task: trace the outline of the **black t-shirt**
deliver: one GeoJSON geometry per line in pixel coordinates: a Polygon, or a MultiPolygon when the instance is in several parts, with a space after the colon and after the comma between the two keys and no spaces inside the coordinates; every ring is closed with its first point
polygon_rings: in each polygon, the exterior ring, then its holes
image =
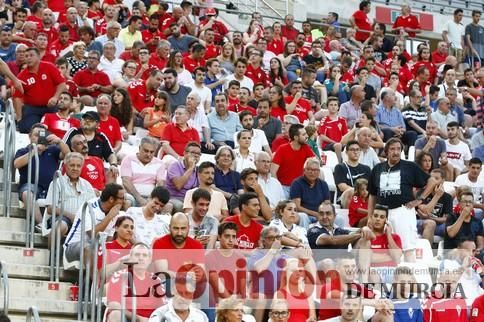
{"type": "MultiPolygon", "coordinates": [[[[444,192],[444,194],[440,197],[435,206],[432,212],[431,216],[436,217],[443,217],[444,215],[448,215],[452,213],[452,204],[453,200],[450,194],[444,192]]],[[[433,195],[429,195],[428,197],[423,200],[423,204],[425,205],[430,203],[432,199],[433,195]]],[[[423,191],[423,190],[419,192],[420,193],[424,192],[423,191]]]]}
{"type": "MultiPolygon", "coordinates": [[[[100,132],[96,132],[94,138],[90,141],[88,141],[88,156],[95,156],[105,161],[108,161],[109,156],[114,153],[112,147],[107,138],[104,134],[100,132]]],[[[71,128],[66,134],[64,138],[65,143],[70,147],[71,145],[71,141],[74,136],[78,134],[83,134],[82,129],[71,128]]]]}
{"type": "Polygon", "coordinates": [[[318,69],[322,67],[324,67],[324,61],[322,57],[323,56],[316,58],[318,57],[315,57],[311,54],[309,54],[303,59],[307,65],[313,65],[314,67],[314,68],[318,69]]]}
{"type": "Polygon", "coordinates": [[[386,161],[377,165],[372,169],[368,188],[370,194],[376,196],[376,202],[379,204],[385,205],[392,209],[398,208],[415,199],[413,191],[413,187],[422,188],[426,185],[429,175],[419,168],[415,163],[403,160],[402,160],[391,168],[386,161]]]}
{"type": "MultiPolygon", "coordinates": [[[[477,236],[484,236],[483,226],[482,222],[478,219],[471,215],[471,220],[468,222],[463,222],[461,227],[457,234],[454,238],[450,238],[447,234],[447,229],[445,229],[444,242],[444,248],[445,250],[457,248],[458,242],[462,239],[471,239],[475,241],[477,240],[477,236]]],[[[450,214],[447,218],[446,224],[446,228],[452,225],[457,221],[459,214],[450,214]]]]}
{"type": "MultiPolygon", "coordinates": [[[[369,180],[371,171],[369,167],[363,164],[358,164],[355,168],[346,163],[341,163],[335,166],[334,173],[334,178],[336,186],[341,183],[345,183],[350,186],[354,187],[356,180],[360,178],[364,178],[369,180]]],[[[337,193],[338,198],[342,193],[338,187],[337,193]]]]}

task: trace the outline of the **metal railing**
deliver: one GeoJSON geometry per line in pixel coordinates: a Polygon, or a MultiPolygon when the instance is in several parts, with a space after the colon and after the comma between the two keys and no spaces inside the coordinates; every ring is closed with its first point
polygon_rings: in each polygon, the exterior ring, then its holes
{"type": "Polygon", "coordinates": [[[85,202],[82,207],[81,212],[81,226],[80,249],[79,285],[78,308],[77,320],[88,320],[88,312],[90,296],[92,296],[90,312],[92,321],[95,321],[97,296],[96,291],[90,292],[92,290],[96,290],[97,276],[98,276],[97,263],[98,258],[97,254],[98,248],[98,242],[95,231],[95,215],[88,202],[85,202]],[[86,227],[86,213],[88,210],[91,222],[90,239],[90,254],[84,266],[84,254],[86,239],[86,235],[85,231],[86,227]],[[91,267],[93,271],[93,286],[91,289],[90,281],[91,267]],[[84,275],[84,269],[85,271],[85,278],[84,275]]]}
{"type": "Polygon", "coordinates": [[[129,295],[131,295],[131,302],[132,300],[131,311],[132,316],[131,318],[131,322],[136,322],[136,291],[134,285],[134,276],[132,271],[128,270],[128,271],[123,273],[122,276],[121,300],[121,322],[126,322],[126,298],[125,294],[127,294],[126,291],[127,284],[129,283],[130,290],[129,295]]]}
{"type": "Polygon", "coordinates": [[[63,217],[64,212],[65,190],[65,186],[62,181],[63,176],[60,170],[57,170],[54,174],[52,183],[53,195],[52,205],[51,230],[50,260],[50,280],[52,281],[59,282],[60,268],[60,242],[62,237],[61,234],[61,225],[63,217]],[[56,220],[57,216],[57,206],[60,202],[60,208],[59,221],[56,220]],[[60,188],[60,196],[57,192],[59,184],[60,188]]]}
{"type": "Polygon", "coordinates": [[[27,312],[26,318],[26,322],[32,322],[30,321],[37,322],[41,322],[41,321],[38,310],[35,306],[30,306],[27,312]]]}
{"type": "MultiPolygon", "coordinates": [[[[101,249],[102,255],[102,263],[99,281],[97,291],[97,300],[101,301],[104,295],[104,285],[106,281],[106,272],[107,254],[106,243],[108,235],[106,232],[100,232],[99,235],[99,244],[101,249]]],[[[101,310],[102,306],[101,303],[97,303],[97,311],[96,322],[100,322],[101,316],[101,310]]]]}
{"type": "Polygon", "coordinates": [[[39,174],[39,157],[37,144],[31,143],[28,148],[28,174],[27,183],[32,186],[28,188],[26,214],[26,248],[34,248],[35,221],[36,200],[38,188],[39,174]],[[32,184],[32,157],[34,157],[35,165],[34,181],[32,184]]]}
{"type": "Polygon", "coordinates": [[[5,123],[4,144],[3,167],[3,198],[3,216],[9,218],[11,210],[11,181],[13,170],[13,160],[15,153],[15,138],[16,130],[14,109],[10,100],[6,101],[5,123]]]}
{"type": "Polygon", "coordinates": [[[6,269],[5,262],[1,261],[0,262],[0,281],[3,286],[3,293],[4,299],[3,310],[6,315],[8,315],[9,305],[9,284],[8,273],[6,269]]]}
{"type": "MultiPolygon", "coordinates": [[[[446,14],[452,13],[456,9],[463,9],[464,13],[464,16],[471,16],[471,10],[484,10],[484,3],[476,1],[464,0],[448,0],[444,1],[426,0],[412,0],[410,4],[413,11],[431,12],[443,14],[448,15],[446,14]]],[[[406,0],[394,0],[390,1],[386,0],[374,0],[373,2],[381,4],[398,6],[409,2],[406,0]]]]}

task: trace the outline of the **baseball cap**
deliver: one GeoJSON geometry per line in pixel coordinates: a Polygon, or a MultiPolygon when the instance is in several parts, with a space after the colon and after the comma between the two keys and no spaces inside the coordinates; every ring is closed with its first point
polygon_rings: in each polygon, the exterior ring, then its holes
{"type": "Polygon", "coordinates": [[[89,118],[90,118],[96,121],[96,122],[100,122],[100,118],[97,112],[93,111],[87,111],[82,115],[82,119],[89,118]]]}

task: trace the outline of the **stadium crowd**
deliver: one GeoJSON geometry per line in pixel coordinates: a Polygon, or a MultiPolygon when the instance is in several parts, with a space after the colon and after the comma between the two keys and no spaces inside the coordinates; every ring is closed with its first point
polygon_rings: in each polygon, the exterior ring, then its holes
{"type": "MultiPolygon", "coordinates": [[[[415,53],[406,51],[406,41],[421,32],[419,21],[406,4],[391,28],[368,17],[372,3],[363,0],[349,19],[350,28],[341,27],[338,13],[330,12],[320,28],[305,20],[299,30],[292,14],[269,26],[259,12],[253,12],[247,31],[230,31],[218,16],[218,9],[184,1],[174,6],[158,1],[75,0],[30,1],[0,0],[0,70],[7,79],[0,82],[0,96],[13,102],[18,130],[38,146],[40,170],[36,199],[44,201],[35,208],[35,219],[39,229],[49,230],[59,226],[64,236],[64,258],[69,262],[78,261],[82,253],[92,259],[99,255],[80,242],[82,234],[106,232],[109,236],[106,256],[107,321],[121,321],[122,273],[130,268],[138,294],[150,294],[137,300],[136,321],[417,321],[484,321],[483,263],[484,133],[484,33],[479,11],[472,11],[472,24],[462,25],[463,11],[458,8],[445,26],[435,51],[423,41],[415,53]],[[422,241],[435,249],[440,240],[442,251],[432,285],[441,285],[421,296],[417,267],[431,270],[430,261],[422,259],[422,241]],[[81,208],[86,201],[97,222],[85,218],[85,231],[81,231],[81,208]],[[52,178],[59,168],[64,172],[54,192],[52,178]],[[63,220],[52,223],[53,209],[59,214],[63,202],[63,220]],[[167,293],[156,297],[149,292],[161,286],[167,293]],[[168,297],[169,282],[177,287],[168,297]],[[386,285],[395,285],[389,292],[382,292],[386,285]],[[272,282],[261,282],[270,274],[272,282]],[[200,285],[208,286],[198,295],[200,285]]],[[[15,153],[14,166],[20,173],[19,197],[25,204],[34,189],[28,178],[29,147],[23,147],[15,153]]],[[[134,311],[128,300],[126,318],[131,318],[134,311]]]]}

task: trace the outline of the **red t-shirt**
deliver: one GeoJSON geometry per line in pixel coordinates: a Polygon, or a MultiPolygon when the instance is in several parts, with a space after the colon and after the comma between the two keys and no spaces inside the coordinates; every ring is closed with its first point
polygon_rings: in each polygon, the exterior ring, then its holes
{"type": "MultiPolygon", "coordinates": [[[[106,242],[106,265],[114,263],[119,259],[129,254],[132,247],[132,245],[130,242],[124,247],[116,240],[106,242]]],[[[102,268],[102,261],[103,257],[101,248],[99,248],[98,255],[98,264],[97,266],[99,270],[102,268]]]]}
{"type": "MultiPolygon", "coordinates": [[[[408,15],[410,16],[403,18],[405,17],[399,16],[397,17],[393,25],[393,28],[401,27],[415,29],[421,29],[420,23],[419,22],[416,16],[412,15],[408,15]]],[[[412,38],[416,36],[416,32],[408,32],[408,37],[412,37],[412,38]]]]}
{"type": "Polygon", "coordinates": [[[267,46],[267,50],[271,51],[272,52],[276,55],[282,54],[284,51],[284,42],[282,38],[280,39],[274,39],[270,42],[268,42],[267,46]]]}
{"type": "Polygon", "coordinates": [[[314,153],[309,145],[305,144],[301,146],[299,150],[294,150],[289,142],[288,144],[279,147],[275,152],[272,162],[280,166],[277,172],[277,178],[281,184],[286,186],[290,186],[295,179],[303,174],[303,167],[305,162],[307,158],[314,157],[314,153]]]}
{"type": "MultiPolygon", "coordinates": [[[[107,86],[111,85],[109,77],[105,72],[98,70],[94,72],[88,69],[84,69],[79,71],[74,75],[73,80],[78,87],[87,87],[96,84],[103,86],[107,86]]],[[[102,94],[101,90],[96,90],[93,92],[86,95],[88,95],[95,98],[102,94]]]]}
{"type": "Polygon", "coordinates": [[[80,177],[88,181],[92,185],[94,189],[96,189],[100,191],[104,190],[106,182],[105,174],[104,169],[104,164],[102,160],[98,157],[94,156],[85,156],[84,162],[80,177]]]}
{"type": "Polygon", "coordinates": [[[216,58],[221,52],[221,48],[218,46],[214,44],[211,44],[206,46],[206,52],[204,58],[206,60],[210,59],[211,58],[216,58]]]}
{"type": "Polygon", "coordinates": [[[255,220],[251,219],[248,227],[243,226],[240,221],[240,215],[234,215],[226,218],[223,222],[232,222],[236,224],[238,228],[237,235],[237,241],[238,249],[254,249],[258,247],[258,243],[260,238],[260,234],[263,228],[263,226],[255,220]]]}
{"type": "Polygon", "coordinates": [[[27,69],[22,70],[18,75],[18,79],[24,82],[23,86],[24,94],[14,89],[13,97],[23,98],[24,104],[34,106],[47,106],[49,99],[53,97],[59,84],[66,83],[64,78],[54,64],[40,61],[37,72],[31,72],[27,69]]]}
{"type": "Polygon", "coordinates": [[[160,70],[164,69],[168,61],[168,60],[158,56],[156,52],[155,52],[151,54],[149,60],[149,64],[157,66],[160,70]]]}
{"type": "MultiPolygon", "coordinates": [[[[265,71],[260,66],[257,68],[253,68],[252,64],[248,64],[245,75],[246,76],[252,80],[254,84],[259,83],[263,83],[265,87],[268,82],[268,77],[265,71]]],[[[248,89],[251,90],[252,92],[252,89],[248,89]]]]}
{"type": "Polygon", "coordinates": [[[42,27],[42,18],[40,18],[34,15],[28,15],[26,21],[30,22],[34,22],[36,25],[38,30],[39,29],[42,27]]]}
{"type": "Polygon", "coordinates": [[[481,295],[475,299],[472,305],[470,316],[470,322],[482,322],[482,318],[484,315],[484,295],[481,295]]]}
{"type": "MultiPolygon", "coordinates": [[[[375,237],[377,238],[371,241],[371,248],[374,253],[385,253],[389,255],[390,255],[389,250],[390,247],[388,243],[388,239],[386,235],[387,234],[383,234],[375,237]]],[[[374,267],[392,267],[397,266],[397,263],[393,261],[388,261],[375,264],[377,263],[372,263],[371,266],[374,267]]],[[[402,245],[400,236],[397,234],[392,234],[392,237],[396,244],[397,244],[398,248],[402,249],[402,245]]]]}
{"type": "Polygon", "coordinates": [[[205,65],[205,61],[204,59],[198,60],[193,59],[190,55],[183,57],[183,64],[185,69],[191,73],[193,73],[195,68],[198,67],[204,67],[205,65]]]}
{"type": "MultiPolygon", "coordinates": [[[[217,20],[216,19],[213,23],[211,28],[214,30],[214,42],[218,44],[222,42],[225,35],[229,33],[229,31],[227,27],[221,22],[217,20]]],[[[210,21],[207,19],[205,19],[200,22],[200,28],[207,24],[210,21]]]]}
{"type": "Polygon", "coordinates": [[[424,301],[423,309],[424,321],[429,322],[445,322],[449,321],[456,322],[468,322],[467,307],[465,300],[460,298],[443,299],[432,297],[424,301]]]}
{"type": "Polygon", "coordinates": [[[280,146],[285,144],[290,143],[288,136],[282,134],[278,134],[274,140],[273,140],[271,148],[274,151],[276,151],[280,146]]]}
{"type": "Polygon", "coordinates": [[[100,120],[98,131],[104,134],[105,134],[109,141],[112,147],[114,147],[116,142],[121,141],[122,141],[122,135],[119,123],[119,121],[115,118],[111,116],[107,116],[109,117],[105,120],[100,120]]]}
{"type": "Polygon", "coordinates": [[[168,269],[175,272],[180,270],[183,265],[192,264],[199,264],[204,263],[204,247],[197,241],[189,237],[186,238],[184,248],[176,248],[171,238],[171,234],[166,235],[154,240],[152,245],[153,253],[153,262],[164,259],[168,260],[168,269]]]}
{"type": "Polygon", "coordinates": [[[80,40],[78,33],[78,30],[79,26],[77,25],[72,25],[67,22],[63,24],[65,24],[69,29],[70,39],[71,40],[75,42],[80,40]]]}
{"type": "Polygon", "coordinates": [[[230,111],[237,112],[236,110],[236,106],[240,105],[240,99],[239,101],[238,97],[234,97],[228,96],[228,110],[230,111]]]}
{"type": "MultiPolygon", "coordinates": [[[[306,99],[301,97],[298,101],[294,110],[291,114],[297,117],[301,123],[309,119],[308,113],[312,111],[310,102],[306,99]]],[[[293,101],[294,97],[292,96],[288,96],[284,98],[286,105],[290,104],[293,101]]]]}
{"type": "Polygon", "coordinates": [[[438,50],[435,50],[432,54],[432,63],[438,65],[444,63],[448,55],[448,53],[441,54],[438,50]]]}
{"type": "Polygon", "coordinates": [[[52,10],[54,12],[60,12],[65,10],[64,0],[49,0],[47,1],[48,7],[48,8],[52,10]]]}
{"type": "Polygon", "coordinates": [[[171,147],[177,154],[181,156],[184,154],[184,150],[187,143],[193,141],[200,143],[200,138],[198,132],[195,128],[189,127],[183,130],[178,126],[174,123],[168,123],[165,128],[161,140],[170,142],[171,147]]]}
{"type": "Polygon", "coordinates": [[[149,93],[147,89],[146,81],[142,80],[137,80],[139,81],[134,81],[130,83],[128,87],[128,91],[132,104],[137,111],[141,112],[145,108],[154,106],[154,101],[157,91],[153,88],[149,93]]]}
{"type": "Polygon", "coordinates": [[[68,92],[74,97],[79,97],[78,89],[76,84],[70,79],[69,78],[66,82],[66,87],[68,92]]]}
{"type": "Polygon", "coordinates": [[[361,10],[358,10],[352,15],[354,19],[357,30],[355,37],[356,40],[363,42],[369,37],[370,33],[372,30],[371,22],[369,18],[365,12],[361,10]]]}
{"type": "Polygon", "coordinates": [[[72,40],[68,40],[68,41],[65,45],[60,42],[59,39],[53,41],[49,48],[50,53],[56,57],[59,57],[61,52],[68,47],[73,44],[73,42],[72,40]]]}
{"type": "Polygon", "coordinates": [[[54,41],[58,39],[59,30],[58,32],[57,28],[53,27],[46,29],[41,26],[40,26],[37,32],[38,33],[43,33],[47,35],[48,39],[48,46],[50,46],[53,42],[54,41]]]}
{"type": "Polygon", "coordinates": [[[368,216],[365,214],[359,213],[358,214],[357,209],[361,208],[362,209],[368,209],[368,201],[358,196],[353,196],[348,206],[349,210],[348,217],[349,215],[349,222],[350,226],[355,227],[361,219],[362,219],[368,216]]]}
{"type": "Polygon", "coordinates": [[[236,105],[232,105],[233,110],[232,108],[231,110],[237,113],[239,113],[246,110],[250,112],[251,114],[251,115],[255,117],[257,114],[256,109],[252,108],[254,107],[248,106],[249,105],[244,106],[240,104],[234,104],[236,105]]]}
{"type": "MultiPolygon", "coordinates": [[[[328,116],[324,117],[320,124],[320,126],[318,130],[318,134],[327,136],[329,138],[337,142],[341,142],[343,136],[348,133],[348,130],[346,121],[344,118],[337,116],[335,120],[332,119],[328,116]]],[[[321,145],[324,149],[329,143],[321,140],[321,145]]]]}
{"type": "Polygon", "coordinates": [[[428,69],[430,73],[430,78],[427,80],[432,83],[437,75],[437,69],[433,63],[432,62],[418,61],[412,66],[412,71],[415,77],[417,76],[417,73],[420,67],[424,66],[428,69]]]}
{"type": "Polygon", "coordinates": [[[148,44],[148,42],[155,38],[160,39],[166,39],[165,35],[161,32],[162,31],[157,30],[153,33],[148,29],[146,29],[141,32],[142,36],[142,41],[146,44],[148,49],[151,53],[155,52],[156,48],[156,45],[152,44],[148,44]]]}
{"type": "Polygon", "coordinates": [[[293,27],[289,27],[286,25],[282,25],[281,28],[281,32],[282,36],[286,38],[288,40],[295,40],[299,32],[299,30],[293,27]]]}
{"type": "Polygon", "coordinates": [[[46,113],[42,118],[40,122],[47,126],[48,130],[52,133],[58,137],[62,139],[67,131],[71,128],[80,128],[80,122],[79,120],[69,116],[67,119],[61,118],[58,113],[46,113]]]}
{"type": "Polygon", "coordinates": [[[287,111],[283,108],[279,107],[272,107],[271,110],[270,115],[273,117],[278,119],[282,122],[284,122],[284,116],[287,115],[287,111]]]}

